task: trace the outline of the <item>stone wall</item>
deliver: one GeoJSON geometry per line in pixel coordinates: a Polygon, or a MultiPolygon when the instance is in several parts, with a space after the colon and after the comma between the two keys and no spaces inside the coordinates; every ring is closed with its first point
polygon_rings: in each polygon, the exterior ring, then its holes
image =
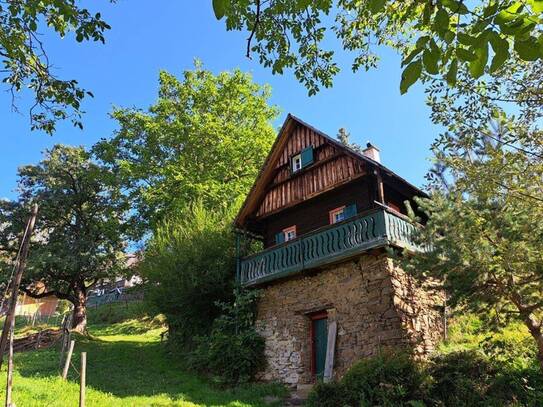
{"type": "Polygon", "coordinates": [[[258,308],[257,327],[266,340],[266,356],[269,364],[259,377],[265,381],[277,380],[292,385],[311,383],[310,317],[311,313],[328,309],[335,309],[337,313],[337,332],[334,372],[335,377],[341,377],[354,362],[361,358],[375,355],[380,349],[410,345],[421,355],[432,350],[442,331],[442,319],[439,310],[433,307],[434,302],[439,301],[439,290],[429,295],[382,253],[377,255],[364,255],[354,260],[327,267],[312,275],[303,275],[293,279],[274,282],[265,288],[258,308]]]}

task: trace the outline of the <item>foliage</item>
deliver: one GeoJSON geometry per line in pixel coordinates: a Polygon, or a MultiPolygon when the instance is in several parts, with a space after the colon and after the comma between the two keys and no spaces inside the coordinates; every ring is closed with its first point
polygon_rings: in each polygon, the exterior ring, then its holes
{"type": "Polygon", "coordinates": [[[255,84],[250,75],[237,70],[215,75],[196,62],[195,70],[184,71],[182,81],[165,72],[160,72],[159,99],[147,112],[135,109],[116,109],[111,116],[118,121],[120,128],[111,140],[104,140],[95,147],[98,156],[111,166],[121,179],[135,210],[134,224],[141,226],[140,233],[152,230],[169,214],[178,213],[198,199],[206,208],[224,208],[246,195],[267,155],[276,135],[270,123],[277,116],[277,109],[268,105],[270,87],[255,84]]]}
{"type": "Polygon", "coordinates": [[[18,242],[29,214],[29,207],[34,201],[40,205],[27,268],[22,286],[25,293],[36,298],[51,296],[70,301],[74,306],[74,328],[85,329],[85,306],[87,289],[100,279],[113,277],[123,270],[125,243],[124,237],[126,208],[120,197],[120,188],[111,172],[91,160],[90,154],[81,147],[72,147],[57,145],[45,152],[45,158],[38,164],[19,168],[19,200],[15,202],[4,201],[0,203],[0,222],[2,229],[0,236],[0,250],[14,257],[18,247],[18,242]]]}
{"type": "Polygon", "coordinates": [[[526,367],[517,367],[499,360],[495,360],[479,351],[471,350],[435,354],[429,361],[415,363],[406,354],[390,354],[385,358],[379,356],[364,360],[354,366],[339,383],[318,384],[311,393],[308,405],[317,407],[332,406],[409,406],[413,407],[430,406],[454,407],[461,406],[538,406],[543,396],[543,377],[533,363],[526,367]]]}
{"type": "Polygon", "coordinates": [[[225,18],[227,30],[246,30],[250,32],[247,42],[247,56],[256,53],[263,65],[280,74],[286,69],[293,69],[296,78],[307,87],[310,95],[316,93],[321,86],[330,87],[340,69],[334,59],[335,53],[330,47],[329,35],[334,35],[345,51],[354,53],[352,71],[374,68],[378,63],[377,48],[383,45],[390,46],[399,51],[403,58],[402,64],[405,68],[402,75],[400,89],[403,93],[424,74],[445,79],[450,85],[455,86],[457,70],[465,66],[472,77],[477,78],[487,71],[494,74],[513,54],[525,61],[534,61],[543,58],[543,38],[542,29],[543,0],[504,0],[488,1],[440,0],[436,1],[418,0],[403,1],[381,0],[356,1],[352,0],[324,0],[314,1],[300,0],[246,1],[212,0],[217,19],[225,18]]]}
{"type": "Polygon", "coordinates": [[[216,301],[225,302],[231,300],[234,281],[235,259],[234,244],[231,227],[235,207],[222,210],[211,210],[205,209],[202,202],[194,204],[186,211],[162,223],[148,243],[143,260],[139,267],[140,273],[147,283],[146,299],[162,313],[166,316],[169,328],[170,338],[179,344],[190,347],[194,336],[208,333],[214,319],[220,315],[221,308],[217,306],[216,301]]]}
{"type": "Polygon", "coordinates": [[[419,366],[408,353],[400,352],[385,352],[374,357],[361,360],[351,368],[338,384],[318,384],[309,399],[309,406],[321,407],[332,406],[331,401],[337,406],[410,406],[417,407],[417,401],[422,399],[426,378],[419,366]]]}
{"type": "MultiPolygon", "coordinates": [[[[129,309],[124,320],[111,324],[90,326],[91,337],[77,337],[72,365],[79,367],[80,352],[88,352],[86,401],[88,405],[95,406],[141,407],[156,406],[186,407],[213,406],[242,407],[267,407],[263,398],[267,396],[283,397],[287,391],[281,386],[254,384],[242,386],[232,389],[219,389],[208,381],[186,370],[183,361],[173,358],[159,338],[163,330],[140,320],[140,309],[129,309]]],[[[61,379],[58,372],[59,350],[52,348],[15,354],[13,401],[19,406],[44,407],[48,406],[67,407],[78,405],[79,389],[79,379],[75,369],[70,369],[67,382],[61,379]]],[[[102,313],[103,308],[89,309],[89,321],[100,322],[95,313],[102,313]]],[[[0,399],[5,397],[5,386],[0,387],[0,399]]],[[[0,380],[6,381],[4,368],[0,375],[0,380]]],[[[115,304],[113,308],[120,307],[117,316],[125,306],[115,304]]]]}
{"type": "Polygon", "coordinates": [[[526,64],[518,61],[516,66],[509,66],[501,72],[498,78],[486,82],[473,80],[466,74],[462,74],[457,89],[451,91],[438,81],[429,90],[433,121],[447,129],[433,145],[437,168],[429,175],[430,186],[433,190],[431,199],[418,199],[419,206],[430,218],[417,236],[421,243],[430,244],[431,250],[406,259],[405,266],[412,272],[442,278],[451,294],[450,305],[462,304],[469,310],[480,311],[489,316],[485,322],[496,327],[502,326],[510,320],[515,319],[525,324],[538,348],[538,358],[543,369],[543,222],[543,132],[540,127],[543,115],[542,66],[536,63],[526,64]]]}
{"type": "Polygon", "coordinates": [[[104,32],[110,28],[102,19],[100,13],[93,14],[88,10],[80,6],[78,0],[42,0],[38,1],[2,0],[0,4],[0,55],[3,67],[0,71],[3,75],[2,80],[9,88],[12,94],[12,106],[14,107],[15,93],[28,87],[34,94],[34,104],[30,110],[31,128],[42,130],[49,134],[54,133],[57,121],[69,118],[75,126],[82,128],[80,104],[84,97],[92,94],[79,87],[77,80],[63,80],[55,76],[52,63],[47,55],[43,41],[43,33],[39,30],[46,27],[61,38],[74,33],[76,42],[88,40],[104,42],[104,32]]]}
{"type": "Polygon", "coordinates": [[[190,358],[192,367],[201,372],[213,375],[219,382],[231,385],[236,385],[250,381],[259,370],[265,365],[264,340],[256,331],[254,326],[256,314],[255,309],[259,294],[256,290],[246,291],[236,289],[234,301],[230,304],[224,303],[218,304],[222,310],[222,314],[213,322],[213,327],[210,334],[198,338],[196,348],[192,353],[190,358]]]}
{"type": "Polygon", "coordinates": [[[356,143],[352,143],[350,140],[350,132],[349,132],[344,128],[340,128],[337,135],[336,136],[337,140],[344,145],[354,151],[360,154],[364,153],[363,152],[363,147],[356,143]]]}

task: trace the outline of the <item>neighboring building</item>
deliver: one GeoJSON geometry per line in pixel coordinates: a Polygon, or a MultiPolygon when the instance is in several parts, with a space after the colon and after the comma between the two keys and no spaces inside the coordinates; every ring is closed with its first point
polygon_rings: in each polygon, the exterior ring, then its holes
{"type": "Polygon", "coordinates": [[[409,221],[404,203],[424,193],[382,165],[377,148],[369,144],[363,155],[359,154],[289,114],[259,175],[235,221],[239,234],[238,248],[248,246],[242,242],[249,238],[262,240],[263,250],[256,254],[238,259],[237,277],[244,286],[262,288],[262,297],[258,305],[257,326],[266,341],[267,368],[261,375],[262,380],[278,380],[293,386],[313,383],[317,377],[341,377],[356,360],[376,354],[384,348],[409,346],[416,354],[423,355],[431,351],[443,333],[443,294],[435,282],[420,284],[398,267],[389,255],[387,248],[418,250],[409,236],[414,227],[409,221]]]}

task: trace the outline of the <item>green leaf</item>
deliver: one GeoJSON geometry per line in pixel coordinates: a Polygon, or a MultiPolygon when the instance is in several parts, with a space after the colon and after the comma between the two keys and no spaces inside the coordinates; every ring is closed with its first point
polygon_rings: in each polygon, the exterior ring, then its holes
{"type": "Polygon", "coordinates": [[[542,56],[540,47],[535,37],[530,36],[527,40],[523,40],[515,39],[514,48],[517,53],[522,60],[527,61],[534,61],[538,59],[542,56]]]}
{"type": "Polygon", "coordinates": [[[446,80],[449,86],[453,87],[456,85],[458,66],[458,61],[457,59],[453,59],[450,64],[449,69],[446,75],[446,80]]]}
{"type": "Polygon", "coordinates": [[[529,2],[534,13],[543,13],[543,0],[529,0],[529,2]]]}
{"type": "Polygon", "coordinates": [[[469,11],[462,1],[454,0],[443,0],[440,2],[444,5],[443,6],[447,8],[456,14],[467,14],[469,11]]]}
{"type": "Polygon", "coordinates": [[[477,58],[469,63],[469,70],[472,76],[477,79],[484,74],[484,70],[486,66],[488,59],[488,43],[486,42],[480,47],[476,48],[473,50],[477,58]]]}
{"type": "Polygon", "coordinates": [[[423,55],[423,63],[425,68],[427,72],[434,75],[439,73],[438,63],[441,55],[441,51],[434,40],[432,38],[429,44],[429,48],[425,49],[423,55]]]}
{"type": "Polygon", "coordinates": [[[458,58],[462,61],[467,61],[465,62],[473,61],[477,59],[477,55],[473,52],[467,49],[458,47],[456,50],[456,54],[458,58]]]}
{"type": "Polygon", "coordinates": [[[369,5],[370,11],[375,14],[376,13],[380,12],[384,7],[386,3],[386,0],[370,0],[369,5]]]}
{"type": "Polygon", "coordinates": [[[420,59],[411,63],[403,70],[400,86],[400,90],[401,94],[405,94],[409,88],[418,80],[421,74],[422,70],[422,64],[420,59]]]}
{"type": "Polygon", "coordinates": [[[449,16],[446,10],[442,8],[440,8],[437,12],[434,21],[434,27],[437,32],[444,32],[448,30],[449,26],[449,16]]]}
{"type": "Polygon", "coordinates": [[[212,0],[213,2],[213,9],[217,20],[219,20],[225,15],[228,5],[228,0],[212,0]]]}
{"type": "Polygon", "coordinates": [[[510,57],[509,48],[509,44],[507,40],[501,38],[498,33],[493,32],[490,38],[490,43],[494,52],[494,56],[492,60],[490,68],[490,72],[493,73],[497,71],[510,57]]]}
{"type": "Polygon", "coordinates": [[[457,34],[457,36],[458,40],[461,44],[469,46],[469,45],[473,45],[475,41],[475,38],[465,33],[461,32],[457,34]]]}

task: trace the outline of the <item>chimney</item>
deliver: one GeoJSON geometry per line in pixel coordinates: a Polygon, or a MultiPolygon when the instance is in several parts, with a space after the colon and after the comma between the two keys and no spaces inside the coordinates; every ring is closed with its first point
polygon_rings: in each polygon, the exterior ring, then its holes
{"type": "Polygon", "coordinates": [[[380,150],[369,142],[368,141],[366,149],[364,149],[362,153],[367,157],[379,163],[380,163],[380,150]]]}

